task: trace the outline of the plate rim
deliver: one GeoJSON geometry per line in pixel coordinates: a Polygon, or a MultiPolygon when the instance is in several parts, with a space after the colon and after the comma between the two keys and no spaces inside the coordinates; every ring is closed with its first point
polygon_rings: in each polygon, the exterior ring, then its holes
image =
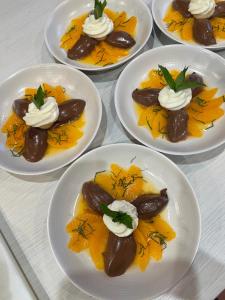
{"type": "Polygon", "coordinates": [[[91,68],[87,66],[86,68],[85,64],[82,66],[74,66],[68,62],[66,62],[57,55],[55,55],[53,50],[52,50],[49,42],[48,41],[48,37],[47,32],[50,25],[54,17],[55,13],[72,0],[65,0],[55,7],[55,8],[48,17],[47,21],[44,28],[44,40],[48,50],[52,57],[61,63],[65,65],[67,65],[75,69],[78,69],[83,71],[94,72],[100,72],[110,70],[118,67],[128,62],[132,59],[139,54],[140,51],[144,48],[148,41],[153,31],[153,24],[154,22],[150,7],[143,1],[145,0],[138,0],[138,1],[145,9],[148,15],[150,22],[150,29],[142,45],[133,53],[129,56],[129,55],[123,59],[112,65],[110,65],[103,67],[93,67],[91,68]]]}
{"type": "MultiPolygon", "coordinates": [[[[176,169],[176,170],[185,180],[189,188],[192,193],[196,210],[198,217],[198,223],[196,244],[193,256],[189,264],[179,278],[175,281],[174,285],[169,288],[166,288],[155,295],[149,299],[154,299],[160,296],[176,287],[179,283],[189,271],[196,257],[196,255],[199,249],[200,242],[202,230],[202,226],[201,213],[199,204],[198,199],[194,190],[189,180],[183,171],[170,159],[163,154],[150,148],[140,145],[132,143],[119,143],[115,144],[109,144],[98,147],[91,150],[86,153],[73,162],[69,167],[62,175],[58,181],[50,201],[47,214],[47,230],[48,242],[50,246],[51,252],[57,264],[63,273],[66,277],[74,286],[80,290],[85,294],[94,298],[95,299],[109,300],[110,298],[101,297],[92,294],[87,291],[75,283],[66,272],[63,267],[63,266],[59,261],[55,252],[51,241],[52,241],[50,230],[51,225],[50,224],[51,212],[55,197],[59,188],[61,183],[68,174],[75,166],[79,161],[84,159],[88,156],[95,152],[103,150],[107,148],[121,147],[125,146],[126,147],[130,146],[136,148],[144,149],[149,152],[150,152],[164,160],[176,169]]],[[[143,300],[146,298],[142,298],[138,300],[143,300]]]]}
{"type": "MultiPolygon", "coordinates": [[[[96,127],[92,137],[90,139],[81,152],[77,155],[77,154],[72,158],[66,162],[57,167],[55,167],[45,171],[34,171],[36,172],[30,171],[32,172],[24,171],[16,171],[12,169],[9,167],[2,166],[0,158],[0,168],[5,171],[9,172],[13,174],[25,176],[37,176],[45,174],[48,174],[61,169],[66,166],[70,164],[75,160],[81,156],[87,149],[90,146],[97,134],[101,123],[102,117],[102,101],[100,93],[93,81],[85,74],[81,71],[70,66],[62,64],[52,63],[40,63],[42,64],[37,64],[28,66],[18,70],[13,73],[5,79],[4,80],[0,82],[0,90],[3,85],[7,83],[7,81],[12,79],[24,72],[29,71],[27,70],[37,69],[45,67],[46,69],[50,67],[61,69],[69,69],[76,73],[77,73],[87,80],[89,82],[96,92],[97,97],[98,101],[99,116],[98,121],[96,124],[96,127]]],[[[76,146],[69,148],[71,149],[75,147],[76,146]]]]}
{"type": "MultiPolygon", "coordinates": [[[[151,10],[153,19],[159,30],[169,38],[175,42],[177,42],[177,43],[189,46],[198,47],[202,49],[207,49],[213,51],[217,51],[225,49],[225,44],[223,46],[219,46],[219,43],[218,43],[214,45],[209,45],[209,46],[198,44],[199,43],[193,44],[187,42],[187,41],[180,39],[165,29],[157,20],[156,16],[156,12],[155,8],[157,4],[157,0],[152,0],[151,6],[151,10]]],[[[224,44],[225,42],[225,40],[224,39],[224,44]]]]}
{"type": "Polygon", "coordinates": [[[177,44],[174,44],[170,45],[163,45],[159,47],[154,48],[144,52],[130,62],[123,70],[120,74],[115,87],[114,98],[114,103],[117,115],[120,121],[120,122],[128,133],[144,145],[156,151],[158,151],[167,154],[180,156],[185,155],[195,155],[208,152],[219,147],[225,143],[225,134],[223,141],[220,142],[211,146],[206,149],[191,151],[181,151],[165,150],[152,144],[146,142],[135,133],[131,130],[124,120],[122,116],[121,112],[119,108],[119,97],[117,96],[120,86],[120,81],[122,77],[132,64],[136,63],[139,60],[144,56],[148,56],[150,52],[156,52],[160,49],[165,49],[162,51],[166,51],[166,49],[173,48],[187,48],[192,49],[209,54],[221,61],[221,65],[222,63],[225,67],[225,59],[216,53],[205,48],[197,47],[189,45],[177,44]]]}

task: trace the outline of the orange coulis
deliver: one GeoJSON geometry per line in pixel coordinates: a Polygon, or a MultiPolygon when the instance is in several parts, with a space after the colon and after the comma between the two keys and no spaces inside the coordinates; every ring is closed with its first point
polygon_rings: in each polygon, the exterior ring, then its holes
{"type": "MultiPolygon", "coordinates": [[[[184,18],[181,13],[176,10],[171,5],[168,9],[165,16],[163,20],[167,25],[167,27],[168,31],[172,32],[176,32],[181,38],[182,39],[189,42],[194,42],[193,33],[193,27],[194,19],[193,17],[189,18],[184,18]]],[[[225,38],[225,18],[221,18],[215,17],[216,18],[211,18],[210,20],[216,40],[224,40],[225,38]]]]}
{"type": "MultiPolygon", "coordinates": [[[[103,217],[97,214],[89,207],[81,194],[80,194],[76,204],[74,218],[66,225],[66,230],[70,237],[68,244],[69,249],[77,253],[87,250],[93,261],[97,269],[102,270],[104,269],[104,263],[103,254],[106,248],[109,232],[103,221],[103,217]]],[[[163,252],[168,242],[175,238],[176,234],[169,224],[164,220],[162,216],[158,215],[150,220],[139,220],[138,228],[134,232],[134,236],[137,246],[136,256],[134,261],[134,265],[137,265],[141,271],[144,271],[148,265],[151,259],[158,261],[162,258],[163,252]]],[[[135,165],[131,165],[130,168],[126,169],[116,164],[112,164],[109,171],[97,172],[95,177],[93,180],[98,184],[115,199],[121,199],[129,201],[133,200],[138,196],[145,193],[158,193],[158,192],[154,185],[143,177],[141,169],[135,165]]]]}
{"type": "MultiPolygon", "coordinates": [[[[90,64],[101,66],[104,66],[116,63],[122,58],[129,54],[129,50],[120,48],[114,47],[108,44],[103,41],[101,41],[95,48],[92,53],[84,58],[79,60],[80,62],[90,64]]],[[[84,15],[72,20],[65,33],[62,37],[60,42],[60,47],[67,51],[73,47],[79,39],[83,31],[82,26],[88,14],[84,14],[84,15]]],[[[137,18],[134,16],[128,18],[126,12],[115,12],[109,9],[105,9],[104,11],[107,16],[113,21],[114,25],[114,30],[118,31],[122,30],[128,33],[134,38],[136,31],[137,18]]]]}
{"type": "MultiPolygon", "coordinates": [[[[220,107],[224,102],[225,96],[217,97],[216,96],[218,89],[214,88],[209,89],[205,87],[202,92],[193,98],[191,102],[187,108],[189,118],[188,123],[188,133],[190,137],[198,138],[203,136],[205,130],[211,129],[214,125],[214,122],[224,115],[224,110],[220,107]]],[[[138,126],[143,126],[149,130],[153,138],[166,137],[167,133],[167,110],[162,107],[158,105],[154,105],[149,107],[142,106],[141,104],[134,103],[137,115],[138,121],[138,126]]],[[[140,84],[140,88],[158,88],[160,89],[167,85],[163,76],[158,70],[151,70],[148,75],[148,78],[140,84]]],[[[179,70],[171,70],[170,73],[175,80],[178,74],[179,74],[179,70]]]]}
{"type": "MultiPolygon", "coordinates": [[[[64,150],[73,147],[83,135],[83,129],[85,122],[84,114],[83,113],[79,119],[68,123],[61,126],[57,128],[48,130],[48,147],[45,155],[53,154],[64,150]]],[[[6,141],[6,145],[12,152],[15,156],[19,156],[21,154],[24,147],[25,139],[25,134],[28,128],[23,119],[16,115],[13,111],[1,129],[1,131],[7,135],[6,141]]],[[[60,104],[69,99],[68,95],[66,94],[65,89],[61,86],[52,86],[46,83],[43,83],[42,87],[48,97],[53,96],[56,100],[58,104],[60,104]]],[[[36,94],[37,90],[36,88],[25,88],[24,97],[31,101],[32,97],[36,94]]]]}

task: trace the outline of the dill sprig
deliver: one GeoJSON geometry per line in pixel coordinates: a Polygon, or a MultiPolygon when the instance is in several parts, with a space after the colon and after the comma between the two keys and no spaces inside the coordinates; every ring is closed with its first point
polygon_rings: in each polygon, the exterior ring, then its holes
{"type": "Polygon", "coordinates": [[[90,225],[91,224],[87,222],[87,220],[78,219],[80,220],[80,221],[79,225],[71,231],[76,232],[85,239],[88,239],[89,234],[90,235],[94,232],[94,228],[90,225]]]}
{"type": "Polygon", "coordinates": [[[150,232],[148,236],[151,239],[160,245],[161,245],[163,250],[166,249],[167,245],[166,241],[166,237],[158,232],[159,231],[153,231],[155,232],[150,232]]]}

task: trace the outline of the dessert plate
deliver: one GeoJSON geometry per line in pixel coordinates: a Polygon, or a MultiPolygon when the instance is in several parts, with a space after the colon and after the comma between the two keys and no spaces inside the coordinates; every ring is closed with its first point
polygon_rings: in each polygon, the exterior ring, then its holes
{"type": "Polygon", "coordinates": [[[25,87],[36,87],[45,82],[54,85],[59,85],[63,86],[71,97],[83,99],[86,101],[85,114],[85,119],[86,123],[84,127],[84,134],[75,146],[53,155],[46,156],[41,160],[39,162],[33,163],[27,161],[22,157],[13,157],[10,151],[5,145],[6,135],[0,132],[0,167],[13,173],[27,175],[35,175],[47,173],[58,169],[70,163],[85,151],[95,137],[100,124],[102,113],[102,106],[99,94],[95,86],[89,78],[79,70],[76,70],[68,66],[53,64],[44,64],[30,67],[19,71],[12,75],[0,85],[0,92],[1,96],[0,107],[0,128],[9,116],[12,110],[12,105],[15,99],[23,97],[25,87]]]}
{"type": "Polygon", "coordinates": [[[94,0],[89,0],[85,1],[81,0],[66,0],[59,4],[49,18],[45,30],[45,41],[49,51],[57,60],[64,64],[70,65],[75,68],[88,71],[98,71],[111,69],[124,63],[133,57],[144,47],[148,40],[152,31],[153,21],[149,8],[142,0],[107,0],[107,8],[117,11],[125,11],[130,16],[136,16],[137,20],[136,45],[130,49],[129,55],[125,57],[118,62],[114,64],[103,67],[100,67],[89,64],[79,63],[79,61],[68,59],[64,49],[60,48],[60,38],[65,32],[71,20],[79,16],[92,10],[93,6],[94,0]]]}
{"type": "Polygon", "coordinates": [[[208,49],[213,50],[218,50],[225,49],[225,40],[223,41],[218,41],[218,43],[214,45],[207,46],[201,45],[195,42],[190,42],[182,40],[176,32],[170,32],[167,30],[167,26],[165,22],[163,20],[167,11],[167,10],[171,4],[172,4],[173,0],[152,0],[152,15],[155,22],[161,31],[167,36],[173,40],[180,43],[187,45],[191,45],[208,49]]]}
{"type": "Polygon", "coordinates": [[[218,55],[208,50],[198,47],[179,45],[171,45],[157,48],[147,51],[132,61],[123,71],[118,79],[115,91],[115,105],[118,117],[125,128],[129,133],[142,143],[149,147],[162,152],[175,155],[184,155],[195,154],[207,151],[217,147],[225,142],[225,135],[224,131],[225,123],[225,118],[224,116],[214,123],[214,127],[210,130],[205,131],[203,137],[199,138],[189,138],[183,142],[173,143],[161,138],[153,139],[148,130],[137,125],[137,118],[132,98],[132,93],[147,76],[148,72],[152,69],[157,69],[159,64],[171,69],[177,69],[182,70],[185,66],[189,66],[189,72],[196,72],[202,75],[207,86],[212,87],[217,87],[219,96],[225,93],[224,79],[225,77],[225,60],[218,55]]]}
{"type": "Polygon", "coordinates": [[[49,239],[52,249],[58,264],[74,285],[86,293],[99,299],[109,299],[138,300],[147,298],[151,299],[171,288],[180,280],[190,267],[197,251],[200,237],[200,214],[196,197],[188,181],[178,167],[163,155],[143,146],[132,144],[114,144],[95,149],[81,157],[71,165],[69,169],[63,175],[58,184],[50,204],[47,223],[49,239]],[[73,215],[76,198],[81,189],[83,183],[93,178],[96,172],[108,169],[111,163],[115,163],[128,168],[132,163],[144,170],[144,176],[152,182],[159,189],[167,187],[170,201],[165,214],[169,222],[176,232],[177,236],[170,244],[166,250],[162,260],[158,262],[151,261],[145,272],[141,272],[138,268],[132,267],[123,275],[118,277],[109,277],[102,271],[96,270],[88,254],[86,252],[77,254],[67,248],[68,236],[65,230],[66,225],[73,215]]]}

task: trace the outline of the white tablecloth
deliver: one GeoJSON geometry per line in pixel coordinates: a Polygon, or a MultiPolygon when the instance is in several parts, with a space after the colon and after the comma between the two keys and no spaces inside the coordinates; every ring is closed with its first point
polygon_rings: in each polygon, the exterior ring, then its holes
{"type": "MultiPolygon", "coordinates": [[[[0,214],[0,227],[36,293],[39,299],[78,299],[82,300],[90,298],[74,287],[59,268],[51,252],[47,237],[46,223],[48,207],[52,194],[61,175],[65,169],[49,175],[35,177],[17,176],[0,170],[0,206],[2,217],[0,214]]],[[[183,171],[190,181],[197,195],[202,215],[202,235],[199,250],[191,269],[177,286],[159,299],[195,299],[202,300],[213,299],[225,286],[225,160],[224,145],[218,149],[205,154],[189,157],[170,157],[183,171]]],[[[15,71],[34,64],[55,62],[49,54],[44,43],[44,26],[50,13],[60,1],[56,0],[0,0],[0,82],[6,78],[15,71]]],[[[114,87],[122,68],[102,74],[89,75],[94,81],[101,94],[104,107],[102,124],[99,133],[90,148],[96,147],[105,144],[121,142],[132,142],[131,138],[124,130],[120,124],[115,111],[113,100],[114,87]]],[[[146,49],[164,44],[172,43],[156,30],[149,42],[146,49]]],[[[0,299],[5,300],[10,298],[2,298],[11,284],[6,281],[4,287],[5,291],[0,290],[0,299]]],[[[225,57],[225,51],[218,53],[225,57]]]]}

